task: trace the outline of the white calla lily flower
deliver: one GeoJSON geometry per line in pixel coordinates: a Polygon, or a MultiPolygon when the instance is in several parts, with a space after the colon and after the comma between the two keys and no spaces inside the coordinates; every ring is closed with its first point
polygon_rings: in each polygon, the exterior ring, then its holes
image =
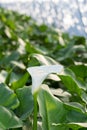
{"type": "Polygon", "coordinates": [[[27,70],[30,74],[32,78],[32,94],[33,94],[37,91],[38,91],[39,88],[42,83],[46,78],[49,74],[53,73],[57,73],[58,74],[62,72],[63,68],[63,66],[61,65],[45,65],[41,66],[29,67],[27,70]]]}

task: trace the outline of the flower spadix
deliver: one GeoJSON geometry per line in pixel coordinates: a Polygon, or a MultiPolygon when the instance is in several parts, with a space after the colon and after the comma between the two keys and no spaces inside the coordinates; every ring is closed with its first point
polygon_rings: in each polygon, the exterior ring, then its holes
{"type": "Polygon", "coordinates": [[[30,74],[32,78],[32,92],[33,94],[38,91],[39,88],[42,83],[46,78],[49,74],[53,73],[57,73],[58,74],[62,72],[63,68],[63,66],[61,65],[45,65],[41,66],[29,67],[27,70],[30,74]]]}

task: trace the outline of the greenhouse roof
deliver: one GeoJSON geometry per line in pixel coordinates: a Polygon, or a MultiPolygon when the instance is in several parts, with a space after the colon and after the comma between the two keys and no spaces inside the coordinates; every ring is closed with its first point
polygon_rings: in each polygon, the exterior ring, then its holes
{"type": "Polygon", "coordinates": [[[40,23],[44,22],[46,24],[51,25],[63,31],[70,33],[72,35],[81,35],[86,37],[87,35],[87,0],[73,0],[71,5],[70,1],[71,2],[70,0],[15,0],[17,1],[11,0],[0,0],[0,6],[1,6],[8,9],[15,10],[21,13],[26,14],[31,16],[40,23]]]}

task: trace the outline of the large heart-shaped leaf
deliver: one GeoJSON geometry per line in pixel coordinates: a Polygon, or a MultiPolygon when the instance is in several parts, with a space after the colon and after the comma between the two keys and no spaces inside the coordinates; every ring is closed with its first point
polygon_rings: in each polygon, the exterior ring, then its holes
{"type": "Polygon", "coordinates": [[[76,97],[79,98],[80,101],[82,99],[86,104],[87,102],[87,97],[86,99],[87,95],[86,92],[85,94],[86,89],[85,85],[82,83],[84,82],[82,82],[76,78],[75,74],[69,69],[65,69],[63,73],[59,75],[60,78],[62,82],[63,82],[65,86],[72,95],[73,95],[73,98],[76,102],[76,98],[75,100],[76,97]],[[74,97],[75,96],[75,99],[74,97]]]}
{"type": "Polygon", "coordinates": [[[31,67],[27,69],[30,74],[31,74],[32,80],[32,93],[35,93],[39,88],[42,83],[46,78],[49,74],[54,73],[58,73],[58,74],[63,70],[63,66],[61,65],[47,65],[49,66],[43,65],[45,66],[41,66],[31,67]]]}
{"type": "Polygon", "coordinates": [[[21,120],[12,112],[8,109],[2,106],[0,106],[0,130],[6,130],[10,128],[15,128],[22,127],[22,125],[23,125],[21,120]]]}
{"type": "MultiPolygon", "coordinates": [[[[52,123],[57,123],[61,121],[62,123],[65,119],[65,116],[67,112],[63,107],[63,105],[61,101],[59,99],[58,101],[56,97],[55,99],[49,90],[47,86],[48,85],[42,85],[42,88],[41,86],[42,90],[41,88],[38,95],[38,100],[39,108],[42,119],[42,126],[43,130],[54,130],[54,128],[52,125],[52,123]]],[[[55,129],[55,130],[59,130],[57,129],[55,129]]]]}
{"type": "Polygon", "coordinates": [[[1,83],[0,86],[0,105],[6,106],[6,107],[14,109],[19,105],[19,100],[18,100],[16,95],[13,90],[12,90],[7,86],[3,83],[1,83]]]}
{"type": "Polygon", "coordinates": [[[87,129],[87,124],[86,122],[87,118],[87,114],[82,110],[81,105],[79,108],[79,105],[75,103],[76,104],[67,104],[62,102],[57,98],[52,95],[48,87],[46,86],[48,85],[42,85],[40,90],[38,94],[38,102],[39,106],[40,114],[42,118],[42,130],[69,130],[69,128],[72,128],[72,130],[76,130],[73,128],[77,128],[75,129],[77,130],[82,127],[86,127],[87,129]]]}
{"type": "Polygon", "coordinates": [[[33,97],[31,91],[31,87],[29,86],[30,87],[25,86],[25,87],[17,89],[16,91],[18,99],[20,100],[20,104],[18,108],[16,109],[18,114],[19,115],[21,119],[26,119],[28,116],[29,118],[29,116],[33,110],[33,97]]]}

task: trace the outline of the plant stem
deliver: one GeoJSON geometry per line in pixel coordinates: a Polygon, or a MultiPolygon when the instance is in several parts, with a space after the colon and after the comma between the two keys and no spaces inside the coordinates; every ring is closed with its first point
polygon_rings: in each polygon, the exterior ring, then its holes
{"type": "Polygon", "coordinates": [[[33,95],[34,99],[34,111],[33,124],[33,130],[37,130],[37,93],[36,93],[33,95]]]}

